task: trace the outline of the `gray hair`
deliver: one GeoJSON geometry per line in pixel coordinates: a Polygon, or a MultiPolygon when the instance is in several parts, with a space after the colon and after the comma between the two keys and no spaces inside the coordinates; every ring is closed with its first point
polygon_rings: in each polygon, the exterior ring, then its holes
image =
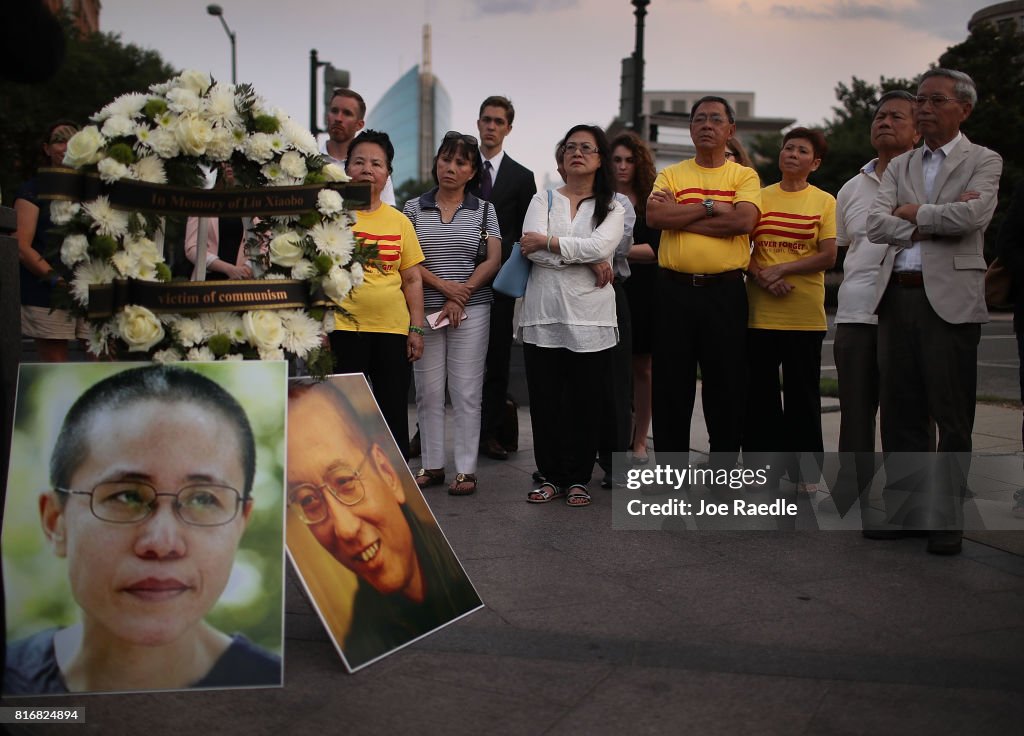
{"type": "Polygon", "coordinates": [[[955,82],[954,91],[956,96],[961,102],[965,102],[974,106],[977,102],[977,95],[976,86],[972,78],[967,74],[961,71],[942,68],[932,68],[920,76],[918,83],[919,85],[929,78],[934,77],[943,77],[951,79],[955,82]]]}

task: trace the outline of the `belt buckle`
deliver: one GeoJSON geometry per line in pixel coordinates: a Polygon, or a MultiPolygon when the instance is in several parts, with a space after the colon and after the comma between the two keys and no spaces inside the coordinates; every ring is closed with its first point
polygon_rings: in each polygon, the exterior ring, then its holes
{"type": "Polygon", "coordinates": [[[701,287],[705,286],[708,280],[706,274],[692,274],[692,285],[695,287],[701,287]]]}

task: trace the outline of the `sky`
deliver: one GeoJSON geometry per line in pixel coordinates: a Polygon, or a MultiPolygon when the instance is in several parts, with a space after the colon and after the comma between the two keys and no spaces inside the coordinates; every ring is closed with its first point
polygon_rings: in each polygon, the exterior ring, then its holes
{"type": "MultiPolygon", "coordinates": [[[[553,148],[567,129],[578,122],[607,126],[618,112],[620,60],[632,53],[635,40],[635,11],[629,0],[290,0],[221,0],[225,20],[237,36],[238,81],[252,83],[259,94],[309,126],[309,50],[317,48],[320,59],[350,72],[352,88],[364,95],[370,111],[392,84],[421,59],[423,23],[432,25],[433,71],[452,98],[452,128],[474,134],[480,101],[493,93],[510,97],[517,113],[505,145],[506,153],[533,170],[539,183],[554,175],[553,148]]],[[[877,83],[880,76],[912,78],[932,65],[946,48],[966,39],[969,16],[990,3],[978,0],[650,0],[645,23],[645,89],[755,91],[755,116],[795,118],[799,124],[816,125],[831,117],[837,83],[856,77],[877,83]]],[[[100,21],[102,31],[119,34],[124,42],[156,50],[174,68],[207,70],[217,79],[230,81],[230,44],[218,18],[208,15],[205,0],[103,0],[100,21]]]]}

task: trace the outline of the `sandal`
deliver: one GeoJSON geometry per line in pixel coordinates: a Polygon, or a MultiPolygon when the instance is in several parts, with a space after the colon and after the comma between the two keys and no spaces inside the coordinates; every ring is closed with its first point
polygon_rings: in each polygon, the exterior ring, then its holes
{"type": "Polygon", "coordinates": [[[448,495],[459,496],[471,495],[476,491],[477,481],[476,474],[458,473],[453,484],[448,486],[448,495]]]}
{"type": "Polygon", "coordinates": [[[547,503],[557,498],[565,495],[565,490],[558,487],[552,483],[548,482],[544,482],[536,489],[530,491],[528,495],[527,502],[536,504],[547,503]]]}
{"type": "Polygon", "coordinates": [[[566,500],[566,504],[570,506],[577,507],[587,506],[591,504],[591,497],[585,486],[579,484],[575,484],[569,487],[569,491],[566,500]]]}
{"type": "Polygon", "coordinates": [[[415,474],[415,480],[419,488],[426,488],[443,484],[445,479],[445,473],[443,468],[437,469],[430,469],[422,468],[415,474]]]}
{"type": "Polygon", "coordinates": [[[796,494],[811,496],[817,494],[821,489],[819,485],[815,483],[801,481],[796,484],[796,494]]]}

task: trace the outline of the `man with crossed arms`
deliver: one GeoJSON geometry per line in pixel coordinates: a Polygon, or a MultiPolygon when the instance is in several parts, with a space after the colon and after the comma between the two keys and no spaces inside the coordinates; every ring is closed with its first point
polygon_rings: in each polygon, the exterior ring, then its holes
{"type": "Polygon", "coordinates": [[[995,152],[970,142],[959,130],[978,100],[973,80],[963,72],[937,68],[922,74],[914,103],[915,121],[925,145],[893,160],[885,172],[867,222],[870,241],[889,244],[880,271],[876,299],[879,322],[878,337],[882,447],[886,454],[927,453],[929,414],[938,425],[938,458],[921,472],[910,461],[911,477],[901,478],[887,458],[886,509],[891,521],[905,528],[929,530],[928,551],[935,554],[958,554],[961,549],[962,528],[959,505],[966,490],[967,459],[971,451],[976,402],[977,354],[981,323],[988,321],[984,292],[983,236],[995,210],[1002,159],[995,152]]]}

